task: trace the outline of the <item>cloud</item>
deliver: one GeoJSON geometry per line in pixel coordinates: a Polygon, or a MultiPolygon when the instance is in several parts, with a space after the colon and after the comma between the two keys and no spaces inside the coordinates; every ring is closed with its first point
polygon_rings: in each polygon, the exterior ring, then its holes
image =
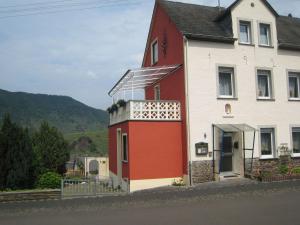
{"type": "MultiPolygon", "coordinates": [[[[94,107],[105,108],[112,102],[106,93],[129,68],[135,68],[141,65],[153,8],[154,2],[146,0],[139,4],[81,11],[75,11],[63,13],[6,19],[0,20],[0,66],[1,70],[0,77],[0,88],[15,91],[22,91],[51,94],[68,95],[94,107]]],[[[286,1],[273,0],[269,2],[281,13],[291,13],[299,17],[299,1],[291,0],[286,5],[286,1]]],[[[217,1],[199,0],[184,1],[202,4],[217,5],[217,1]]],[[[20,0],[10,0],[10,5],[20,4],[20,0]]],[[[233,1],[221,0],[223,6],[227,6],[233,1]]],[[[27,0],[23,3],[37,2],[34,0],[27,0]]],[[[0,7],[8,4],[3,2],[0,1],[0,7]]]]}
{"type": "Polygon", "coordinates": [[[87,77],[91,78],[92,79],[97,79],[98,77],[96,73],[92,71],[88,71],[87,73],[87,77]]]}

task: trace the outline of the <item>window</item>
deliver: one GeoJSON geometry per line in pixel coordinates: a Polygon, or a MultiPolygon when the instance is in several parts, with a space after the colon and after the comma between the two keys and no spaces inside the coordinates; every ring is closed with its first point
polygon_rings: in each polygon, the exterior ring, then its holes
{"type": "Polygon", "coordinates": [[[270,158],[274,156],[275,142],[274,128],[261,128],[260,130],[261,152],[261,158],[270,158]]]}
{"type": "Polygon", "coordinates": [[[289,90],[289,98],[292,99],[300,99],[299,93],[300,89],[300,73],[296,73],[290,72],[288,76],[289,90]]]}
{"type": "Polygon", "coordinates": [[[271,46],[271,33],[270,24],[265,24],[261,23],[260,25],[259,23],[260,37],[260,45],[265,46],[271,46]]]}
{"type": "Polygon", "coordinates": [[[235,97],[235,93],[234,74],[234,69],[232,68],[220,67],[219,70],[218,76],[218,80],[219,94],[218,92],[219,97],[224,98],[231,98],[235,97]]]}
{"type": "Polygon", "coordinates": [[[251,29],[251,23],[246,21],[240,21],[240,25],[239,23],[240,29],[240,33],[239,37],[240,39],[240,43],[246,44],[250,44],[252,43],[252,39],[251,34],[252,34],[251,29]]]}
{"type": "Polygon", "coordinates": [[[158,42],[157,40],[153,42],[151,48],[151,53],[152,59],[151,57],[152,63],[152,65],[157,63],[158,61],[158,42]]]}
{"type": "Polygon", "coordinates": [[[257,85],[258,83],[257,92],[258,92],[257,95],[258,99],[271,99],[272,97],[272,86],[271,75],[271,71],[267,70],[257,70],[257,85]]]}
{"type": "Polygon", "coordinates": [[[126,162],[128,161],[128,143],[127,134],[122,134],[122,160],[126,162]]]}
{"type": "Polygon", "coordinates": [[[295,127],[293,128],[292,129],[292,139],[293,153],[296,154],[300,154],[300,127],[295,127]]]}
{"type": "Polygon", "coordinates": [[[154,96],[155,100],[160,100],[160,86],[158,85],[154,87],[154,96]]]}

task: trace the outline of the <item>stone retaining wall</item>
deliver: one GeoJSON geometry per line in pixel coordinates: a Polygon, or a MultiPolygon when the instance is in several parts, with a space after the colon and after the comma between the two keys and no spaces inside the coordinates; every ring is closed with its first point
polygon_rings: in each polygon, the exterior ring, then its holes
{"type": "MultiPolygon", "coordinates": [[[[253,159],[253,165],[252,176],[256,178],[270,176],[268,177],[282,177],[280,178],[282,181],[283,174],[281,174],[279,168],[283,165],[288,167],[289,171],[296,167],[300,167],[300,158],[292,158],[289,156],[282,156],[277,159],[253,159]]],[[[289,175],[292,176],[292,174],[289,175]]],[[[276,180],[275,178],[273,179],[276,180]]]]}
{"type": "Polygon", "coordinates": [[[26,201],[41,200],[60,199],[61,197],[61,191],[59,190],[48,190],[50,191],[45,191],[19,192],[6,192],[0,193],[0,202],[7,202],[26,201]]]}
{"type": "Polygon", "coordinates": [[[192,174],[192,180],[193,184],[201,183],[206,182],[213,181],[213,174],[212,161],[210,160],[206,160],[208,161],[193,161],[191,166],[192,174]]]}
{"type": "MultiPolygon", "coordinates": [[[[291,174],[291,170],[296,167],[300,167],[300,158],[292,158],[289,156],[282,156],[276,159],[261,159],[257,158],[253,159],[253,168],[250,177],[264,181],[274,181],[296,179],[300,178],[300,174],[291,174]],[[286,174],[281,174],[279,169],[281,165],[287,166],[289,172],[286,174]]],[[[206,160],[204,161],[193,161],[191,165],[192,179],[193,184],[209,182],[214,180],[213,171],[212,160],[206,160]]]]}

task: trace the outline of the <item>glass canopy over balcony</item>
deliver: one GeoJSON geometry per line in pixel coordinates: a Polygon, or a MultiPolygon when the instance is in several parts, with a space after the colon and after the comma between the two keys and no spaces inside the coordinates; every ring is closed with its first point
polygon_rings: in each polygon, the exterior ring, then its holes
{"type": "Polygon", "coordinates": [[[142,100],[138,101],[134,100],[134,94],[137,90],[144,91],[146,87],[153,85],[166,76],[176,71],[181,65],[168,65],[170,66],[152,67],[148,67],[139,69],[129,70],[127,71],[108,93],[113,99],[113,103],[117,102],[119,99],[130,100],[121,106],[115,106],[113,111],[110,112],[110,126],[121,122],[130,120],[141,121],[150,121],[148,120],[157,121],[181,121],[181,109],[179,101],[164,101],[142,100]],[[131,94],[131,98],[127,99],[125,98],[129,91],[131,94]]]}
{"type": "Polygon", "coordinates": [[[134,91],[139,90],[144,90],[145,88],[154,84],[169,74],[173,72],[178,69],[181,65],[167,65],[169,66],[151,67],[144,67],[144,68],[128,70],[109,92],[108,94],[115,100],[115,97],[119,99],[119,95],[121,95],[125,96],[127,92],[131,92],[132,98],[131,98],[133,101],[133,95],[134,91]]]}

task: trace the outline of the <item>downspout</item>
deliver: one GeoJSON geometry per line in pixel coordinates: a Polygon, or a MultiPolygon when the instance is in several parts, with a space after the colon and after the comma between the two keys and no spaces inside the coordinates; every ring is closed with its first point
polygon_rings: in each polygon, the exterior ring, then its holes
{"type": "Polygon", "coordinates": [[[191,160],[190,143],[190,133],[189,126],[190,122],[189,115],[189,91],[188,86],[189,88],[188,81],[188,39],[184,36],[183,35],[184,45],[184,66],[185,86],[185,99],[186,105],[185,103],[186,117],[186,124],[187,152],[187,157],[188,175],[187,173],[188,177],[189,186],[191,186],[193,185],[192,178],[192,164],[191,160]]]}

